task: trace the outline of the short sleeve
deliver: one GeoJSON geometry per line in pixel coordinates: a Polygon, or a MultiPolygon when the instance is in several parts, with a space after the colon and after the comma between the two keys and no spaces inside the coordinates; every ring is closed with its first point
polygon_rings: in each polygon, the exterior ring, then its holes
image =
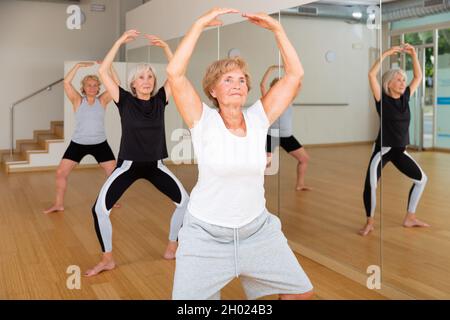
{"type": "Polygon", "coordinates": [[[131,93],[127,91],[120,86],[119,87],[119,101],[117,102],[114,101],[119,110],[122,109],[126,102],[129,98],[130,95],[131,97],[131,93]]]}
{"type": "Polygon", "coordinates": [[[374,98],[376,109],[379,113],[381,109],[382,98],[382,96],[378,102],[374,96],[374,98]]]}
{"type": "Polygon", "coordinates": [[[193,134],[202,130],[203,124],[205,121],[205,120],[214,110],[206,104],[204,103],[202,103],[202,113],[200,119],[194,123],[193,127],[190,129],[193,134]]]}
{"type": "Polygon", "coordinates": [[[166,93],[164,86],[162,86],[158,91],[153,98],[154,98],[158,106],[163,107],[167,105],[168,104],[167,100],[166,93]]]}
{"type": "Polygon", "coordinates": [[[256,126],[266,128],[268,129],[270,127],[270,123],[267,116],[263,106],[261,100],[258,100],[251,106],[247,109],[247,114],[252,120],[252,121],[256,126]]]}

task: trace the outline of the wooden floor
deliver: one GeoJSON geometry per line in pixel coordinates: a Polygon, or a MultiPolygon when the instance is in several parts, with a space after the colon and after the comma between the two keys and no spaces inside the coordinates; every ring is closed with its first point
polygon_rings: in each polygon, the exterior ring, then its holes
{"type": "Polygon", "coordinates": [[[383,282],[415,298],[432,299],[450,299],[450,293],[450,166],[450,154],[435,152],[410,152],[426,173],[429,179],[417,211],[418,217],[431,224],[433,228],[425,229],[405,229],[401,225],[406,209],[408,194],[412,182],[401,174],[391,163],[383,171],[382,187],[377,190],[378,203],[376,213],[376,230],[368,237],[361,237],[356,233],[365,223],[365,214],[362,196],[365,175],[371,152],[371,145],[313,148],[308,149],[311,159],[306,182],[315,189],[310,192],[298,192],[294,190],[296,161],[285,152],[281,153],[280,194],[280,217],[283,222],[283,230],[292,243],[302,245],[320,255],[325,256],[362,274],[366,274],[367,266],[372,265],[381,266],[383,282]],[[383,196],[383,211],[380,215],[380,192],[381,188],[383,196]]]}
{"type": "MultiPolygon", "coordinates": [[[[118,269],[103,273],[93,278],[81,278],[81,290],[70,290],[65,286],[69,275],[65,272],[70,265],[79,266],[83,272],[98,261],[100,249],[95,233],[90,209],[104,180],[103,172],[99,169],[76,170],[71,174],[65,204],[66,212],[47,215],[41,213],[43,209],[51,204],[54,196],[54,172],[4,174],[0,172],[0,299],[170,299],[175,262],[162,259],[162,253],[165,248],[170,218],[174,205],[145,181],[137,181],[120,200],[122,208],[113,210],[111,217],[114,228],[114,251],[118,269]]],[[[306,258],[297,256],[315,287],[316,299],[384,299],[381,295],[306,258]]],[[[169,166],[190,191],[197,178],[196,165],[169,166]]],[[[238,281],[234,279],[222,292],[222,299],[244,299],[245,295],[238,281]]],[[[267,196],[270,209],[274,211],[278,204],[277,177],[269,177],[268,182],[270,189],[267,196]]],[[[319,187],[315,194],[319,194],[319,187]]]]}
{"type": "Polygon", "coordinates": [[[391,165],[387,169],[384,177],[383,190],[383,249],[383,268],[385,281],[393,284],[406,292],[411,292],[416,298],[427,299],[433,298],[444,299],[450,299],[450,153],[424,152],[410,152],[428,176],[428,182],[417,210],[417,216],[433,226],[425,230],[400,228],[399,224],[402,220],[406,209],[408,193],[412,183],[407,179],[391,165]]]}

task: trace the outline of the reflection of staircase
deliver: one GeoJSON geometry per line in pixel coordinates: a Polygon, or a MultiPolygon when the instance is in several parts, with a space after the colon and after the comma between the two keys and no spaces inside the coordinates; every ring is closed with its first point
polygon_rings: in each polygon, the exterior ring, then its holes
{"type": "Polygon", "coordinates": [[[27,165],[30,161],[30,155],[35,154],[49,153],[49,145],[52,143],[59,143],[64,142],[64,125],[63,121],[51,121],[51,129],[47,130],[34,130],[34,138],[29,140],[16,140],[16,148],[13,153],[13,157],[11,158],[10,152],[1,154],[1,162],[4,168],[7,173],[21,170],[14,170],[14,165],[27,165]]]}

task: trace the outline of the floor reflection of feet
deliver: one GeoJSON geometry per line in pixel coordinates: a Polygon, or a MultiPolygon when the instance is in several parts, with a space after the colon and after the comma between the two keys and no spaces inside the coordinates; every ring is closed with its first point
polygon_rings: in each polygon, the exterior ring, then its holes
{"type": "Polygon", "coordinates": [[[430,225],[417,219],[405,219],[404,223],[403,221],[403,226],[408,228],[415,227],[430,227],[430,225]]]}
{"type": "Polygon", "coordinates": [[[59,206],[55,205],[43,211],[43,213],[48,214],[48,213],[64,211],[64,207],[63,206],[59,206]]]}
{"type": "Polygon", "coordinates": [[[297,186],[296,187],[296,191],[311,191],[314,190],[310,187],[303,185],[299,185],[297,186]]]}
{"type": "Polygon", "coordinates": [[[366,224],[366,226],[358,232],[362,236],[366,236],[374,230],[374,228],[373,224],[366,224]]]}
{"type": "Polygon", "coordinates": [[[114,269],[115,267],[115,263],[114,261],[110,261],[106,262],[103,261],[101,262],[91,269],[86,271],[84,275],[88,277],[94,276],[104,271],[108,271],[114,269]]]}

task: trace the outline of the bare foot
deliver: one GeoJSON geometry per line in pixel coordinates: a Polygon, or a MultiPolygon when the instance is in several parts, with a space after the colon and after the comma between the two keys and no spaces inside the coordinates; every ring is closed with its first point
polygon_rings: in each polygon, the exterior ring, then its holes
{"type": "Polygon", "coordinates": [[[176,241],[169,241],[168,246],[167,244],[166,250],[163,256],[165,258],[163,259],[171,260],[175,259],[176,255],[176,251],[178,246],[178,242],[176,241]]]}
{"type": "Polygon", "coordinates": [[[430,225],[417,219],[418,218],[411,218],[407,217],[407,219],[406,217],[403,223],[403,226],[408,228],[415,227],[430,227],[430,225]]]}
{"type": "Polygon", "coordinates": [[[303,185],[297,185],[296,187],[296,191],[311,191],[314,190],[310,187],[303,185]]]}
{"type": "Polygon", "coordinates": [[[359,234],[362,236],[366,236],[371,232],[374,230],[374,225],[371,223],[367,223],[364,228],[359,231],[359,234]]]}
{"type": "Polygon", "coordinates": [[[87,277],[95,276],[104,271],[108,271],[114,269],[115,267],[116,266],[114,261],[113,260],[107,261],[103,261],[103,260],[91,269],[87,270],[84,275],[87,277]]]}
{"type": "Polygon", "coordinates": [[[53,205],[53,206],[43,211],[43,213],[48,214],[48,213],[64,211],[64,207],[62,206],[57,205],[53,205]]]}

